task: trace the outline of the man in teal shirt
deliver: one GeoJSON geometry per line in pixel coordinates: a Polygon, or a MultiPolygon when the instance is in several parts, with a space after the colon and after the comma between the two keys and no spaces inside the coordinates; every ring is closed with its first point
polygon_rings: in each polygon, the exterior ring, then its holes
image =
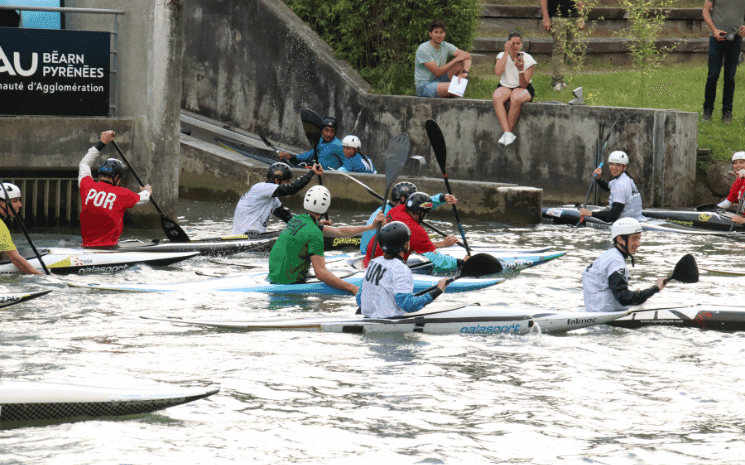
{"type": "Polygon", "coordinates": [[[325,186],[316,185],[307,190],[304,200],[304,208],[307,214],[293,216],[270,251],[268,281],[277,284],[292,284],[304,282],[312,264],[316,278],[330,286],[347,291],[354,295],[358,293],[358,287],[337,277],[326,268],[323,247],[323,236],[334,237],[350,237],[375,228],[385,220],[381,212],[372,224],[364,226],[334,227],[319,224],[319,219],[329,208],[331,199],[329,190],[325,186]]]}
{"type": "Polygon", "coordinates": [[[472,61],[470,53],[460,50],[452,44],[444,41],[446,33],[446,27],[444,22],[436,20],[431,22],[429,29],[430,40],[420,45],[417,50],[415,60],[415,82],[417,96],[434,98],[439,97],[456,97],[456,95],[448,93],[449,83],[453,77],[467,78],[472,61]]]}
{"type": "MultiPolygon", "coordinates": [[[[317,146],[318,162],[324,170],[340,168],[343,164],[345,158],[342,143],[336,135],[338,124],[336,119],[332,117],[327,117],[322,120],[322,136],[317,146]]],[[[312,149],[302,154],[292,155],[286,152],[279,152],[280,159],[288,161],[293,164],[297,164],[303,162],[310,166],[315,162],[316,150],[312,149]]]]}

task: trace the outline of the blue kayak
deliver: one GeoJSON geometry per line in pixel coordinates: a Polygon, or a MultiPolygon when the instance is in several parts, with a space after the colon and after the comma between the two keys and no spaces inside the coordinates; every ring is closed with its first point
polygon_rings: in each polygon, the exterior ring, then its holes
{"type": "MultiPolygon", "coordinates": [[[[316,279],[309,279],[303,284],[273,284],[267,280],[266,272],[253,274],[242,274],[200,281],[165,284],[120,284],[88,285],[68,283],[71,287],[116,291],[139,292],[257,292],[262,293],[348,295],[348,292],[334,288],[316,279]]],[[[480,278],[463,278],[455,281],[446,288],[446,293],[464,292],[486,288],[504,282],[503,278],[484,279],[480,278]]],[[[414,293],[436,285],[441,278],[414,274],[414,293]]],[[[343,280],[360,287],[365,272],[347,272],[339,276],[343,280]]]]}

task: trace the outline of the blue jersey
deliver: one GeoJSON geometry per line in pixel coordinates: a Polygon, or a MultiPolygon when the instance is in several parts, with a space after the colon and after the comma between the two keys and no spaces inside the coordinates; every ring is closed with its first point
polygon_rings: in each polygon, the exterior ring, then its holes
{"type": "Polygon", "coordinates": [[[372,174],[376,173],[372,160],[357,153],[353,157],[349,158],[345,158],[342,167],[338,169],[338,171],[347,172],[368,173],[372,174]]]}
{"type": "MultiPolygon", "coordinates": [[[[330,168],[337,169],[341,167],[345,158],[341,141],[336,137],[329,142],[325,142],[322,138],[317,147],[318,153],[318,161],[324,170],[330,168]]],[[[315,159],[314,149],[309,151],[295,156],[298,162],[305,162],[309,164],[313,163],[315,159]]]]}

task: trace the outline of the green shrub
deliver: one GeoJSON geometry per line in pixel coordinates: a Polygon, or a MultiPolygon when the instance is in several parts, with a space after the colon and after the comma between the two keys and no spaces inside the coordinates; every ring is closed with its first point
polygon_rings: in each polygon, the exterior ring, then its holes
{"type": "Polygon", "coordinates": [[[285,0],[286,4],[324,40],[331,46],[337,57],[350,63],[373,87],[373,92],[397,94],[414,94],[413,63],[417,46],[428,39],[428,25],[434,19],[444,20],[447,26],[447,41],[453,43],[461,50],[471,51],[480,17],[480,9],[476,0],[421,0],[416,2],[407,0],[285,0]]]}

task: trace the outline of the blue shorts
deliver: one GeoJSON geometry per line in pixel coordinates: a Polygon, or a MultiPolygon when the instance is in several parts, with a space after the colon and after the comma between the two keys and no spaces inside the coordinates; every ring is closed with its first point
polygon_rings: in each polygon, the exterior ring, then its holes
{"type": "Polygon", "coordinates": [[[437,85],[440,83],[447,83],[451,80],[446,73],[429,82],[416,88],[416,92],[417,96],[421,97],[438,98],[437,85]]]}

